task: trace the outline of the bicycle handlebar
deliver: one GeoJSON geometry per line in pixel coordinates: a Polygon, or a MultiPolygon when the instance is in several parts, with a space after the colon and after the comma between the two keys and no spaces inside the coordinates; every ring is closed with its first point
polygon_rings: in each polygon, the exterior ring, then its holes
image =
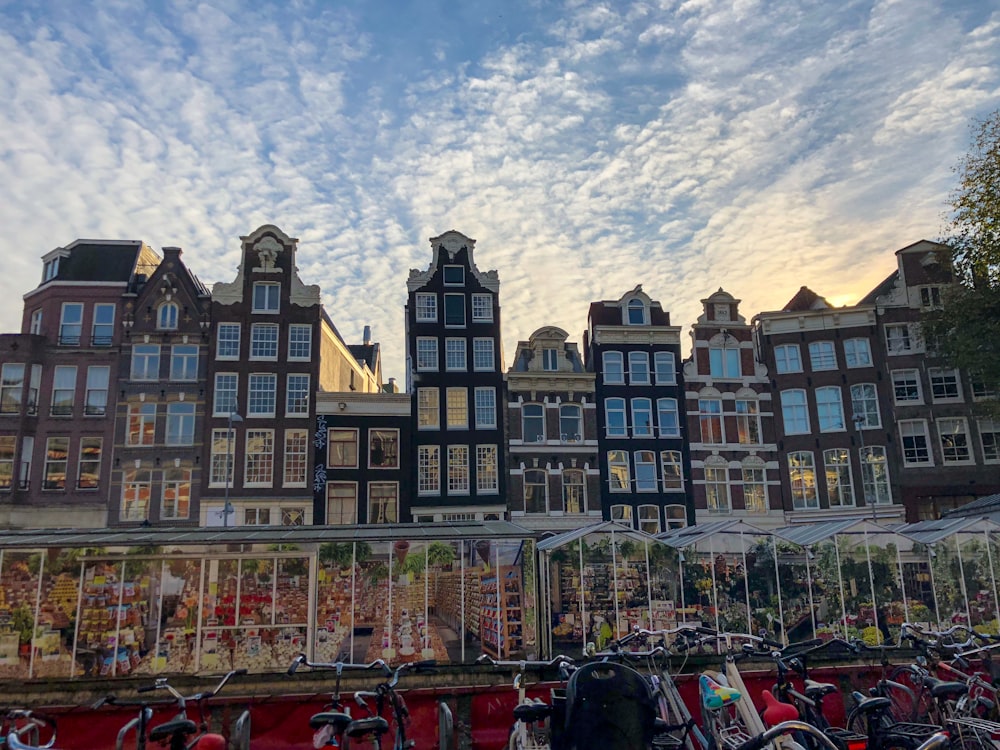
{"type": "Polygon", "coordinates": [[[328,669],[335,670],[339,673],[346,671],[364,671],[372,669],[376,667],[380,667],[385,675],[391,674],[391,670],[383,659],[378,659],[369,663],[353,663],[340,661],[327,663],[319,662],[310,662],[305,653],[300,653],[292,662],[287,671],[288,676],[294,675],[301,664],[312,669],[328,669]]]}
{"type": "Polygon", "coordinates": [[[808,734],[813,738],[826,750],[837,750],[837,746],[820,730],[810,724],[800,720],[789,720],[775,725],[759,735],[738,746],[736,750],[760,750],[772,740],[782,735],[794,732],[802,732],[808,734]]]}
{"type": "Polygon", "coordinates": [[[477,664],[488,664],[495,667],[517,667],[522,671],[528,668],[539,668],[541,669],[558,666],[564,663],[573,663],[573,659],[562,654],[558,655],[549,661],[534,661],[530,660],[508,661],[503,661],[495,659],[487,654],[483,654],[475,660],[477,664]]]}

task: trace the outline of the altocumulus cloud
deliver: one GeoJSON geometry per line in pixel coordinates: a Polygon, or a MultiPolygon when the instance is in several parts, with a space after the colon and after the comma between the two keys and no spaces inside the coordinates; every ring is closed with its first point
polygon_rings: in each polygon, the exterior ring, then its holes
{"type": "Polygon", "coordinates": [[[38,7],[6,3],[0,11],[0,211],[7,260],[0,311],[4,331],[19,327],[22,294],[40,280],[39,255],[79,237],[141,238],[155,247],[181,244],[194,271],[208,284],[233,278],[241,235],[268,221],[301,238],[299,268],[305,282],[321,284],[328,310],[349,342],[369,323],[384,348],[387,375],[403,376],[403,308],[407,270],[429,264],[427,238],[453,228],[476,238],[479,267],[500,271],[507,354],[538,326],[559,325],[579,341],[590,300],[616,298],[639,283],[683,325],[696,319],[700,299],[722,285],[742,300],[745,313],[779,307],[804,283],[837,301],[852,302],[893,270],[893,250],[939,232],[954,165],[967,146],[969,119],[997,107],[1000,83],[1000,16],[973,2],[682,1],[533,3],[471,2],[445,12],[444,4],[381,2],[204,3],[177,0],[146,9],[120,1],[38,7]]]}

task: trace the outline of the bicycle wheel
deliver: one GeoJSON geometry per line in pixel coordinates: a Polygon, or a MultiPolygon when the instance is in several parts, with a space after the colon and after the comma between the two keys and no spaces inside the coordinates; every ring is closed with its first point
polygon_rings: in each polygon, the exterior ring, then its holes
{"type": "Polygon", "coordinates": [[[899,665],[891,672],[889,678],[889,682],[904,686],[909,693],[893,691],[894,695],[886,696],[893,699],[894,708],[893,715],[899,721],[911,721],[922,722],[927,721],[934,701],[923,684],[923,675],[911,665],[899,665]]]}

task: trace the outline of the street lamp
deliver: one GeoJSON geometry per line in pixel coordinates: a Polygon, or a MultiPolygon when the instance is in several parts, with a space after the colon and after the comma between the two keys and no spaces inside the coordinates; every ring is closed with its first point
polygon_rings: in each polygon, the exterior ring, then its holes
{"type": "Polygon", "coordinates": [[[233,407],[228,414],[227,427],[227,442],[226,465],[225,487],[224,494],[224,506],[221,512],[223,517],[223,526],[228,528],[230,515],[234,514],[235,510],[231,504],[229,498],[231,479],[234,473],[232,450],[233,424],[234,422],[238,423],[243,421],[242,416],[236,412],[236,403],[234,402],[233,407]]]}

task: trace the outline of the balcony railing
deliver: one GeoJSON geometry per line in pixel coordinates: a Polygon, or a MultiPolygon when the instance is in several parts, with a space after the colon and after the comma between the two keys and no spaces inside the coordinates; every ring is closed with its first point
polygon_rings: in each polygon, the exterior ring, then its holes
{"type": "Polygon", "coordinates": [[[51,416],[72,416],[73,410],[72,405],[52,405],[50,413],[51,416]]]}
{"type": "Polygon", "coordinates": [[[58,341],[59,346],[80,346],[81,338],[79,334],[74,335],[68,334],[60,334],[58,341]]]}

